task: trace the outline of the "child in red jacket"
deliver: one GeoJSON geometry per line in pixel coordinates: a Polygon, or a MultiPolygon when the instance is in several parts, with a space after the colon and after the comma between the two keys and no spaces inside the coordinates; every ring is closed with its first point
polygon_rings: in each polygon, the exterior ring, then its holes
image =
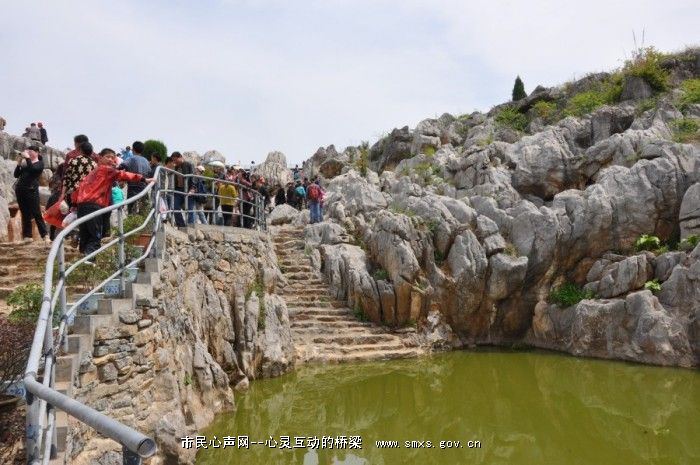
{"type": "MultiPolygon", "coordinates": [[[[111,204],[112,187],[115,181],[137,182],[141,181],[152,182],[153,178],[144,178],[142,175],[115,169],[117,158],[115,153],[112,149],[106,148],[100,152],[97,167],[81,180],[77,188],[73,193],[72,198],[73,203],[77,208],[78,219],[88,215],[111,204]]],[[[80,252],[87,255],[100,248],[103,230],[103,220],[101,215],[80,224],[80,252]]]]}

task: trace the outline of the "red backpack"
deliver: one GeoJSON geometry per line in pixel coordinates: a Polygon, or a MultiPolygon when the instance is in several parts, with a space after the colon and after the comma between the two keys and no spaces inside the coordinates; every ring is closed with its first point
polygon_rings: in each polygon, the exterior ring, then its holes
{"type": "Polygon", "coordinates": [[[307,191],[307,196],[309,200],[311,200],[316,201],[320,199],[321,195],[321,188],[316,184],[312,184],[308,186],[307,191]]]}

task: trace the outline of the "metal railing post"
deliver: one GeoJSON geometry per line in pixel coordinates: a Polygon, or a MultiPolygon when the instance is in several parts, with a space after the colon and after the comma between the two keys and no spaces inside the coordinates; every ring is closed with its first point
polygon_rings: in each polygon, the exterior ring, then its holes
{"type": "Polygon", "coordinates": [[[119,239],[118,246],[118,253],[119,267],[121,271],[120,276],[120,296],[124,297],[126,288],[125,271],[126,258],[125,251],[125,244],[123,224],[123,216],[122,207],[117,210],[117,218],[119,239]]]}
{"type": "MultiPolygon", "coordinates": [[[[58,269],[59,277],[58,275],[59,282],[63,282],[59,295],[59,308],[61,320],[63,319],[67,311],[67,298],[66,294],[67,278],[65,272],[65,241],[61,240],[59,247],[57,256],[58,262],[58,269]]],[[[67,353],[68,347],[68,343],[67,338],[64,338],[64,349],[67,353]]]]}
{"type": "Polygon", "coordinates": [[[187,177],[184,178],[183,186],[185,197],[184,207],[183,211],[185,212],[185,216],[184,220],[186,227],[189,226],[189,200],[190,196],[189,193],[189,189],[190,179],[187,177]]]}

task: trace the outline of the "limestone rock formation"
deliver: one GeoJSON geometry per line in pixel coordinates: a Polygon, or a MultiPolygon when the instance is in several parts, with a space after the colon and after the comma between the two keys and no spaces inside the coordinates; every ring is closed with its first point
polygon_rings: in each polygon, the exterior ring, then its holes
{"type": "Polygon", "coordinates": [[[287,166],[286,156],[281,152],[275,151],[269,153],[265,161],[254,168],[253,173],[261,175],[265,177],[269,185],[274,186],[285,186],[287,183],[292,181],[292,176],[287,166]]]}
{"type": "Polygon", "coordinates": [[[280,225],[290,223],[300,214],[299,210],[287,204],[283,204],[275,207],[268,217],[271,225],[280,225]]]}
{"type": "MultiPolygon", "coordinates": [[[[602,72],[561,87],[539,88],[520,102],[495,107],[491,112],[424,120],[414,128],[393,129],[369,150],[370,169],[364,177],[349,163],[326,184],[325,223],[307,227],[306,243],[319,253],[320,264],[337,297],[361,303],[373,320],[397,327],[415,323],[434,340],[444,322],[461,344],[500,344],[525,343],[571,353],[668,365],[698,366],[697,298],[692,284],[698,259],[685,251],[635,251],[636,240],[645,233],[671,245],[699,230],[700,145],[674,142],[674,120],[695,115],[686,108],[686,117],[677,108],[677,92],[659,96],[654,108],[641,112],[632,101],[648,97],[647,83],[627,78],[620,103],[601,107],[581,117],[570,116],[548,123],[535,123],[537,102],[549,102],[562,108],[573,95],[601,87],[611,75],[602,72]],[[593,298],[563,309],[550,299],[551,291],[567,282],[593,298]],[[506,107],[528,114],[529,126],[525,134],[503,126],[495,117],[506,107]]],[[[674,82],[700,75],[700,71],[681,62],[668,64],[674,82]]],[[[316,152],[309,165],[317,168],[338,154],[333,146],[316,152]]]]}

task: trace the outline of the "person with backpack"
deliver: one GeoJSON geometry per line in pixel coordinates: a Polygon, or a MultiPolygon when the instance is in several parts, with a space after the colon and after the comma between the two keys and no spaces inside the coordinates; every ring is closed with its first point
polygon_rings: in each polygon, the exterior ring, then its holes
{"type": "Polygon", "coordinates": [[[286,184],[286,203],[295,208],[298,208],[297,205],[296,193],[294,185],[291,181],[286,184]]]}
{"type": "MultiPolygon", "coordinates": [[[[191,178],[195,188],[195,194],[194,198],[195,206],[195,215],[201,224],[206,225],[208,224],[206,216],[204,212],[204,207],[209,197],[208,195],[209,192],[204,182],[201,178],[191,178]]],[[[200,165],[196,167],[196,171],[199,176],[203,176],[205,171],[203,166],[200,165]]]]}
{"type": "Polygon", "coordinates": [[[306,192],[307,196],[310,213],[310,224],[321,222],[322,221],[321,204],[323,196],[323,192],[318,180],[316,180],[309,185],[306,192]]]}
{"type": "Polygon", "coordinates": [[[303,210],[306,199],[306,191],[300,180],[297,180],[295,188],[296,200],[296,206],[298,210],[303,210]]]}

